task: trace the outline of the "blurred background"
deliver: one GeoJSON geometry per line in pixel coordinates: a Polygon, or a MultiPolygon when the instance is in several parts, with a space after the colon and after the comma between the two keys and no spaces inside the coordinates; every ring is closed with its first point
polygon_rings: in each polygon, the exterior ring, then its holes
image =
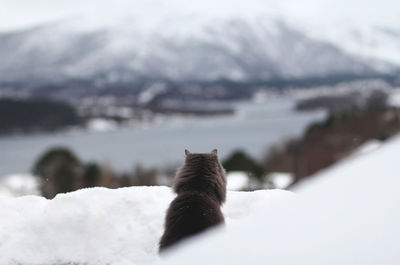
{"type": "Polygon", "coordinates": [[[292,188],[300,181],[346,157],[375,149],[383,142],[400,131],[400,2],[393,0],[371,1],[317,0],[247,0],[182,1],[140,0],[0,0],[0,195],[18,196],[28,194],[41,194],[50,199],[60,192],[66,192],[86,187],[101,186],[113,188],[136,185],[169,185],[176,169],[183,161],[185,147],[193,152],[208,152],[218,147],[220,159],[228,172],[229,189],[250,190],[265,188],[292,188]]]}

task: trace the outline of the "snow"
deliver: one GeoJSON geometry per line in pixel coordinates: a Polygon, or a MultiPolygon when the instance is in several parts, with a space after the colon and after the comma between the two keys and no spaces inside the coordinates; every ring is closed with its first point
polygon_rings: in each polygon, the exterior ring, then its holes
{"type": "Polygon", "coordinates": [[[1,178],[0,183],[0,196],[15,197],[25,195],[36,195],[40,194],[39,190],[39,186],[37,181],[32,175],[28,174],[14,174],[1,178]]]}
{"type": "Polygon", "coordinates": [[[249,183],[249,178],[247,174],[245,172],[235,171],[236,172],[231,172],[227,173],[227,189],[229,190],[233,190],[237,191],[242,190],[248,187],[249,183]]]}
{"type": "Polygon", "coordinates": [[[392,90],[392,94],[391,92],[388,100],[389,105],[395,107],[400,107],[400,89],[398,88],[392,90]]]}
{"type": "MultiPolygon", "coordinates": [[[[85,189],[66,194],[60,194],[52,200],[47,200],[39,196],[26,196],[15,198],[0,197],[0,264],[30,264],[34,265],[61,264],[67,263],[76,264],[98,265],[107,264],[113,265],[134,264],[151,264],[158,260],[157,244],[163,231],[163,224],[165,212],[174,195],[168,187],[132,187],[113,190],[104,188],[97,188],[85,189]]],[[[226,204],[223,208],[226,220],[226,227],[228,231],[237,225],[244,218],[253,214],[263,208],[267,208],[295,197],[290,192],[277,190],[264,190],[253,192],[239,192],[229,191],[226,204]]]]}
{"type": "Polygon", "coordinates": [[[153,84],[145,90],[140,93],[138,97],[138,100],[139,104],[146,104],[150,102],[152,100],[159,94],[165,91],[166,89],[166,85],[163,83],[156,83],[154,84],[153,84]]]}
{"type": "Polygon", "coordinates": [[[268,175],[268,178],[272,183],[275,188],[281,189],[285,189],[290,186],[293,182],[294,181],[294,177],[292,173],[284,172],[273,172],[268,175]]]}
{"type": "Polygon", "coordinates": [[[394,265],[400,263],[400,253],[398,249],[400,242],[400,229],[398,225],[400,218],[398,203],[400,199],[398,188],[400,184],[398,156],[400,149],[400,136],[397,137],[371,152],[367,152],[350,158],[318,174],[311,179],[300,184],[295,190],[297,199],[276,207],[262,209],[256,214],[243,220],[233,229],[225,231],[221,230],[202,237],[173,252],[158,264],[231,264],[295,264],[302,265],[339,264],[368,265],[381,264],[394,265]]]}
{"type": "Polygon", "coordinates": [[[111,131],[117,128],[117,124],[115,121],[101,118],[94,118],[90,120],[89,120],[87,124],[87,129],[93,131],[97,131],[102,132],[107,131],[111,131]]]}
{"type": "Polygon", "coordinates": [[[379,148],[381,146],[382,142],[379,140],[373,139],[375,140],[370,140],[364,143],[360,146],[354,151],[352,153],[353,156],[356,155],[364,154],[375,150],[379,148]]]}

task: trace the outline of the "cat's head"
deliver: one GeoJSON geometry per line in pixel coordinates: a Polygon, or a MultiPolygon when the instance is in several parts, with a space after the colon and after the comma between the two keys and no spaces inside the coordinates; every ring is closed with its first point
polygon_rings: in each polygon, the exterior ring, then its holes
{"type": "Polygon", "coordinates": [[[218,151],[215,149],[207,153],[192,153],[186,149],[185,152],[185,162],[178,172],[175,179],[174,190],[178,193],[181,191],[194,191],[197,189],[200,191],[204,191],[210,194],[214,194],[219,202],[221,203],[225,201],[226,191],[226,182],[225,171],[218,159],[218,151]]]}
{"type": "Polygon", "coordinates": [[[214,148],[211,152],[205,153],[193,153],[191,152],[187,149],[185,149],[185,164],[192,167],[202,167],[205,169],[209,169],[216,173],[223,175],[225,174],[225,171],[219,161],[218,154],[218,150],[214,148]]]}

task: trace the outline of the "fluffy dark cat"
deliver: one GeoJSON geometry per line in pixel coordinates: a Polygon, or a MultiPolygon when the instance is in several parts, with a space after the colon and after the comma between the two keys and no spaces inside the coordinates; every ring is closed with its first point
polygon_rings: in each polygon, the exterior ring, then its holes
{"type": "Polygon", "coordinates": [[[187,150],[185,150],[186,159],[183,165],[178,171],[175,177],[173,189],[177,193],[177,197],[172,201],[167,211],[164,228],[164,233],[160,241],[160,252],[183,239],[199,233],[213,226],[224,223],[224,217],[220,208],[226,197],[226,182],[225,171],[219,161],[216,149],[209,153],[191,153],[187,150]]]}

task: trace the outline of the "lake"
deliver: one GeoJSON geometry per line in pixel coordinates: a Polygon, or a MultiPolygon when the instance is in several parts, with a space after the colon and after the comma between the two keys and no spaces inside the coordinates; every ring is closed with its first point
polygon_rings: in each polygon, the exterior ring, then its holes
{"type": "Polygon", "coordinates": [[[221,158],[225,157],[236,149],[242,149],[248,152],[257,159],[261,159],[270,147],[287,139],[300,136],[310,123],[323,119],[326,115],[323,111],[313,112],[296,112],[293,108],[295,102],[294,98],[272,98],[262,103],[246,102],[233,103],[236,109],[235,114],[230,116],[208,117],[183,117],[175,116],[165,117],[147,126],[135,126],[121,127],[105,132],[82,130],[60,132],[4,136],[0,136],[0,177],[7,174],[27,172],[31,169],[36,159],[50,147],[59,146],[64,146],[69,148],[77,154],[79,158],[86,162],[91,161],[105,162],[118,171],[131,170],[135,164],[141,164],[147,166],[160,166],[179,163],[183,160],[185,147],[193,152],[208,152],[217,147],[221,158]]]}

